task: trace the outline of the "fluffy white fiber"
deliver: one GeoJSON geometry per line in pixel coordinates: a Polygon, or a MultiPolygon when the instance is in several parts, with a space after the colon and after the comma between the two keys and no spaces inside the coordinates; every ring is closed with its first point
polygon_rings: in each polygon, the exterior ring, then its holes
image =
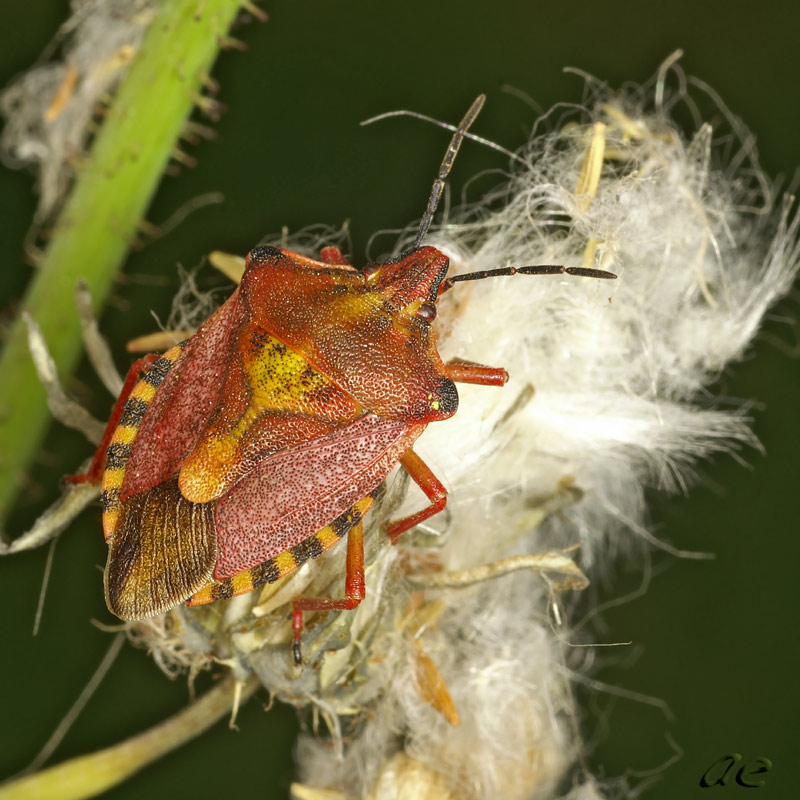
{"type": "Polygon", "coordinates": [[[40,60],[44,62],[52,49],[63,42],[63,60],[48,62],[26,72],[0,94],[0,114],[7,119],[0,140],[0,151],[5,162],[12,166],[34,166],[38,174],[39,202],[36,221],[41,223],[59,208],[93,130],[92,121],[124,74],[159,4],[157,0],[71,0],[72,14],[40,60]]]}
{"type": "MultiPolygon", "coordinates": [[[[441,533],[434,550],[442,570],[464,570],[515,554],[581,546],[571,554],[590,576],[638,536],[648,537],[643,488],[684,489],[696,459],[752,440],[740,409],[715,407],[707,388],[729,361],[741,357],[768,307],[788,290],[798,265],[798,218],[773,206],[752,152],[745,147],[727,157],[740,165],[732,172],[714,143],[721,134],[704,123],[688,138],[668,118],[659,81],[657,107],[642,107],[642,92],[619,95],[595,87],[584,110],[567,121],[541,119],[536,134],[513,163],[508,183],[473,207],[456,211],[428,241],[449,254],[458,273],[531,263],[598,267],[618,273],[618,281],[517,276],[457,285],[439,304],[441,354],[507,368],[511,378],[504,389],[465,386],[456,418],[430,426],[415,448],[450,490],[447,514],[431,520],[428,529],[441,533]],[[537,509],[571,485],[583,493],[537,526],[537,509]],[[595,182],[588,174],[599,152],[603,165],[595,182]]],[[[333,789],[349,797],[544,798],[567,792],[573,799],[599,796],[595,783],[576,766],[580,743],[568,674],[583,655],[570,646],[569,607],[576,593],[556,594],[544,576],[520,571],[460,589],[429,589],[415,602],[437,606],[432,619],[408,634],[408,581],[396,570],[382,588],[381,635],[376,635],[363,674],[380,681],[360,719],[337,749],[306,735],[299,748],[304,790],[313,787],[333,789]],[[420,649],[434,663],[450,693],[461,724],[453,725],[420,688],[420,649]]],[[[415,489],[406,507],[419,507],[423,501],[415,489]]],[[[667,95],[671,106],[687,98],[667,95]]]]}

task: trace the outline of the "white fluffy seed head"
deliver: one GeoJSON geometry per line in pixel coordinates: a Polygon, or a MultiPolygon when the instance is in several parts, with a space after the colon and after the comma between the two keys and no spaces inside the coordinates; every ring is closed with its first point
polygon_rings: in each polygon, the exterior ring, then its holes
{"type": "MultiPolygon", "coordinates": [[[[442,533],[435,551],[444,570],[466,570],[512,554],[581,545],[574,557],[591,574],[640,536],[648,538],[644,487],[685,490],[697,459],[753,442],[742,407],[716,401],[708,388],[731,360],[741,358],[768,308],[789,289],[799,263],[798,222],[787,201],[775,208],[748,138],[734,125],[741,149],[720,160],[719,133],[703,122],[687,138],[666,112],[687,98],[680,94],[659,97],[660,108],[645,109],[640,89],[621,96],[597,89],[591,105],[548,133],[534,136],[512,164],[508,182],[473,206],[458,210],[427,241],[451,256],[454,273],[533,264],[596,267],[616,272],[618,280],[517,276],[457,284],[440,302],[437,322],[441,354],[506,368],[511,378],[505,388],[459,386],[460,408],[454,419],[430,426],[415,448],[450,491],[446,518],[433,518],[425,528],[442,533]],[[538,526],[542,509],[570,485],[584,494],[538,526]],[[602,167],[594,179],[588,174],[599,151],[602,167]]],[[[575,731],[569,673],[576,651],[568,647],[570,594],[557,595],[541,575],[516,573],[458,590],[425,591],[422,604],[438,604],[434,621],[410,635],[402,620],[409,597],[399,576],[373,589],[381,594],[383,646],[378,648],[383,684],[357,734],[336,752],[305,737],[299,750],[304,779],[310,786],[335,788],[353,797],[403,797],[401,786],[413,776],[418,796],[474,798],[556,797],[558,783],[573,766],[581,745],[575,731]],[[459,714],[457,727],[419,689],[420,649],[434,662],[459,714]]],[[[598,786],[578,770],[570,798],[599,798],[598,786]]],[[[424,500],[414,490],[403,508],[418,508],[424,500]]],[[[398,252],[413,239],[413,230],[398,244],[398,252]]]]}

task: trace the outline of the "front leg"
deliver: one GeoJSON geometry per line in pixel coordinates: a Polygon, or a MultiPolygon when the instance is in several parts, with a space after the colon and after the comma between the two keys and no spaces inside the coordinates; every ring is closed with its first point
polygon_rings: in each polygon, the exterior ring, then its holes
{"type": "Polygon", "coordinates": [[[421,458],[410,447],[400,459],[400,463],[414,481],[431,501],[431,505],[416,513],[395,522],[387,526],[387,534],[394,544],[400,535],[444,509],[446,504],[447,496],[447,490],[421,458]]]}
{"type": "Polygon", "coordinates": [[[481,385],[502,386],[508,381],[508,374],[505,369],[485,366],[461,359],[453,359],[445,365],[445,374],[452,380],[456,382],[481,385]]]}

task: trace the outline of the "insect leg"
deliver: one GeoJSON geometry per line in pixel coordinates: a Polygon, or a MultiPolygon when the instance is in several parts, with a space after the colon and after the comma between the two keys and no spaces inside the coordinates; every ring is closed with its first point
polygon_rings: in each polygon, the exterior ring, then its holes
{"type": "Polygon", "coordinates": [[[457,382],[482,385],[501,386],[507,382],[508,374],[505,369],[485,366],[471,362],[458,359],[453,359],[445,365],[445,374],[452,380],[457,382]]]}
{"type": "Polygon", "coordinates": [[[387,534],[394,544],[400,535],[444,509],[447,498],[447,490],[430,469],[410,447],[399,460],[403,467],[414,481],[431,501],[431,505],[414,514],[399,520],[387,526],[387,534]]]}
{"type": "Polygon", "coordinates": [[[125,405],[142,371],[146,370],[159,356],[151,354],[136,360],[129,370],[121,392],[114,406],[102,438],[87,472],[83,474],[69,476],[65,479],[70,483],[100,483],[105,463],[107,448],[123,414],[125,405]]]}
{"type": "Polygon", "coordinates": [[[344,256],[338,247],[334,246],[326,246],[320,250],[320,257],[321,261],[327,264],[345,266],[352,266],[348,260],[344,256]]]}
{"type": "Polygon", "coordinates": [[[345,596],[337,599],[299,596],[292,599],[293,612],[292,619],[294,660],[296,664],[302,663],[300,641],[303,626],[303,615],[304,611],[323,610],[347,610],[356,608],[365,597],[363,523],[359,521],[348,531],[346,565],[345,596]]]}

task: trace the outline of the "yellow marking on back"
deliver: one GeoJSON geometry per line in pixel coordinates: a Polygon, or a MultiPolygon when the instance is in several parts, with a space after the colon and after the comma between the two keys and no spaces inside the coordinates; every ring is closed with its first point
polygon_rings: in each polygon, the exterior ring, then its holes
{"type": "Polygon", "coordinates": [[[240,475],[233,470],[242,457],[242,442],[263,415],[271,412],[315,418],[334,418],[338,423],[356,419],[364,410],[323,374],[312,367],[304,357],[264,331],[252,326],[241,346],[242,363],[249,395],[247,406],[237,419],[225,414],[224,405],[215,419],[206,429],[181,467],[180,484],[185,496],[195,502],[208,502],[221,496],[240,475]]]}
{"type": "Polygon", "coordinates": [[[364,321],[383,308],[385,299],[379,291],[369,291],[367,292],[350,292],[336,297],[335,308],[337,317],[341,322],[358,326],[363,325],[364,321]]]}

